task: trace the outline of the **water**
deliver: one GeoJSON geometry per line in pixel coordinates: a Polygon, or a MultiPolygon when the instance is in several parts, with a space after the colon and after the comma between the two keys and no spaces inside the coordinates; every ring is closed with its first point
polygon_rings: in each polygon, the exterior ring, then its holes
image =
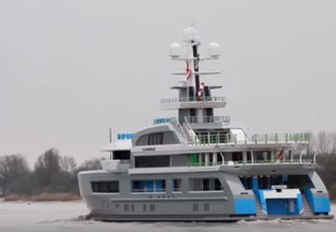
{"type": "MultiPolygon", "coordinates": [[[[77,231],[84,232],[88,231],[113,232],[123,231],[140,232],[178,232],[183,231],[200,232],[204,231],[211,232],[236,231],[242,232],[245,231],[251,232],[270,231],[280,231],[285,232],[298,231],[332,231],[336,231],[336,220],[312,220],[308,221],[302,220],[295,220],[291,221],[283,220],[261,221],[247,222],[243,221],[236,223],[143,223],[115,223],[99,222],[88,220],[82,220],[80,216],[89,213],[83,201],[69,202],[34,202],[30,203],[24,202],[0,202],[0,232],[16,232],[20,231],[29,232],[45,232],[52,231],[73,232],[77,231]]],[[[336,205],[333,205],[332,209],[334,216],[336,212],[336,205]]]]}

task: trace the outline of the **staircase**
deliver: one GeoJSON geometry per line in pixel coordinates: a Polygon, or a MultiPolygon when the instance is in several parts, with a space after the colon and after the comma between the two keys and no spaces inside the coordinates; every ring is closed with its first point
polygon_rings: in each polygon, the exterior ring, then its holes
{"type": "Polygon", "coordinates": [[[192,143],[193,142],[193,138],[191,134],[190,130],[186,124],[187,123],[183,123],[183,125],[181,127],[182,130],[184,135],[185,135],[186,139],[187,139],[188,143],[192,143]]]}
{"type": "Polygon", "coordinates": [[[302,211],[301,216],[308,217],[314,216],[314,214],[309,204],[305,195],[303,194],[301,194],[303,203],[303,213],[302,211]]]}
{"type": "Polygon", "coordinates": [[[179,122],[175,121],[172,121],[171,123],[174,127],[178,134],[178,135],[184,142],[186,144],[190,143],[189,139],[186,132],[184,128],[184,126],[182,126],[179,122]]]}
{"type": "Polygon", "coordinates": [[[263,217],[267,216],[262,209],[261,206],[260,202],[257,200],[256,201],[256,216],[259,217],[263,217]]]}

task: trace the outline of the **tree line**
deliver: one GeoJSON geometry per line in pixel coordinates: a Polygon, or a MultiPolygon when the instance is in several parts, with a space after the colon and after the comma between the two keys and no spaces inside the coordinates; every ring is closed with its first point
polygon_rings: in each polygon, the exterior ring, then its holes
{"type": "Polygon", "coordinates": [[[317,154],[317,162],[319,165],[317,171],[321,178],[325,184],[329,192],[330,198],[335,201],[336,199],[336,133],[334,132],[328,133],[323,131],[312,137],[308,152],[308,155],[312,156],[313,154],[317,154]]]}
{"type": "Polygon", "coordinates": [[[88,160],[79,165],[78,165],[73,157],[69,156],[61,156],[58,150],[54,148],[50,148],[39,156],[36,161],[33,169],[30,168],[27,161],[23,155],[19,154],[0,156],[0,195],[5,196],[13,194],[18,195],[36,195],[44,193],[69,193],[78,194],[79,192],[77,178],[78,173],[83,170],[90,170],[101,169],[100,161],[97,159],[88,160]]]}
{"type": "MultiPolygon", "coordinates": [[[[23,195],[37,195],[43,193],[70,193],[79,194],[77,178],[78,171],[87,170],[92,170],[101,169],[100,161],[97,159],[88,160],[78,165],[73,157],[67,156],[61,156],[57,149],[51,148],[44,152],[38,157],[33,169],[30,169],[27,161],[23,155],[19,154],[0,156],[0,195],[5,196],[12,194],[23,195]]],[[[314,136],[312,134],[310,143],[307,149],[307,158],[312,159],[315,154],[317,154],[317,161],[319,164],[317,171],[328,189],[331,199],[336,200],[336,133],[328,133],[323,131],[314,136]]]]}

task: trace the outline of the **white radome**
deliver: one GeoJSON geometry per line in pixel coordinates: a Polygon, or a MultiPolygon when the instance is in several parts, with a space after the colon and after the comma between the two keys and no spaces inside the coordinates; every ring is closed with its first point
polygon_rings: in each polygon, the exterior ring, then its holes
{"type": "Polygon", "coordinates": [[[200,37],[199,38],[198,32],[195,28],[191,27],[187,27],[184,31],[184,33],[183,37],[184,41],[199,41],[200,37]]]}
{"type": "Polygon", "coordinates": [[[178,43],[172,43],[169,48],[169,53],[170,57],[176,58],[181,56],[183,52],[182,50],[182,46],[178,43]]]}
{"type": "Polygon", "coordinates": [[[214,57],[215,58],[220,56],[220,45],[218,43],[212,42],[208,45],[208,53],[210,57],[214,57]]]}

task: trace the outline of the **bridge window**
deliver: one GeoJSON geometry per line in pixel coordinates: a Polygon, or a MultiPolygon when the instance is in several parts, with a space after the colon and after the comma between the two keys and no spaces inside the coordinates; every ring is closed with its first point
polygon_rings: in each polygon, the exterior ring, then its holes
{"type": "Polygon", "coordinates": [[[119,193],[119,182],[117,181],[100,181],[98,182],[91,182],[92,192],[99,193],[119,193]]]}
{"type": "Polygon", "coordinates": [[[148,145],[158,145],[163,144],[163,133],[152,133],[154,134],[149,134],[148,137],[148,145]]]}
{"type": "Polygon", "coordinates": [[[169,167],[170,165],[170,156],[164,155],[160,156],[149,156],[135,157],[135,166],[136,168],[155,167],[169,167]]]}
{"type": "Polygon", "coordinates": [[[177,144],[178,142],[178,141],[175,134],[171,131],[165,131],[167,132],[152,133],[144,135],[141,136],[136,142],[136,146],[157,145],[170,144],[177,144]]]}

